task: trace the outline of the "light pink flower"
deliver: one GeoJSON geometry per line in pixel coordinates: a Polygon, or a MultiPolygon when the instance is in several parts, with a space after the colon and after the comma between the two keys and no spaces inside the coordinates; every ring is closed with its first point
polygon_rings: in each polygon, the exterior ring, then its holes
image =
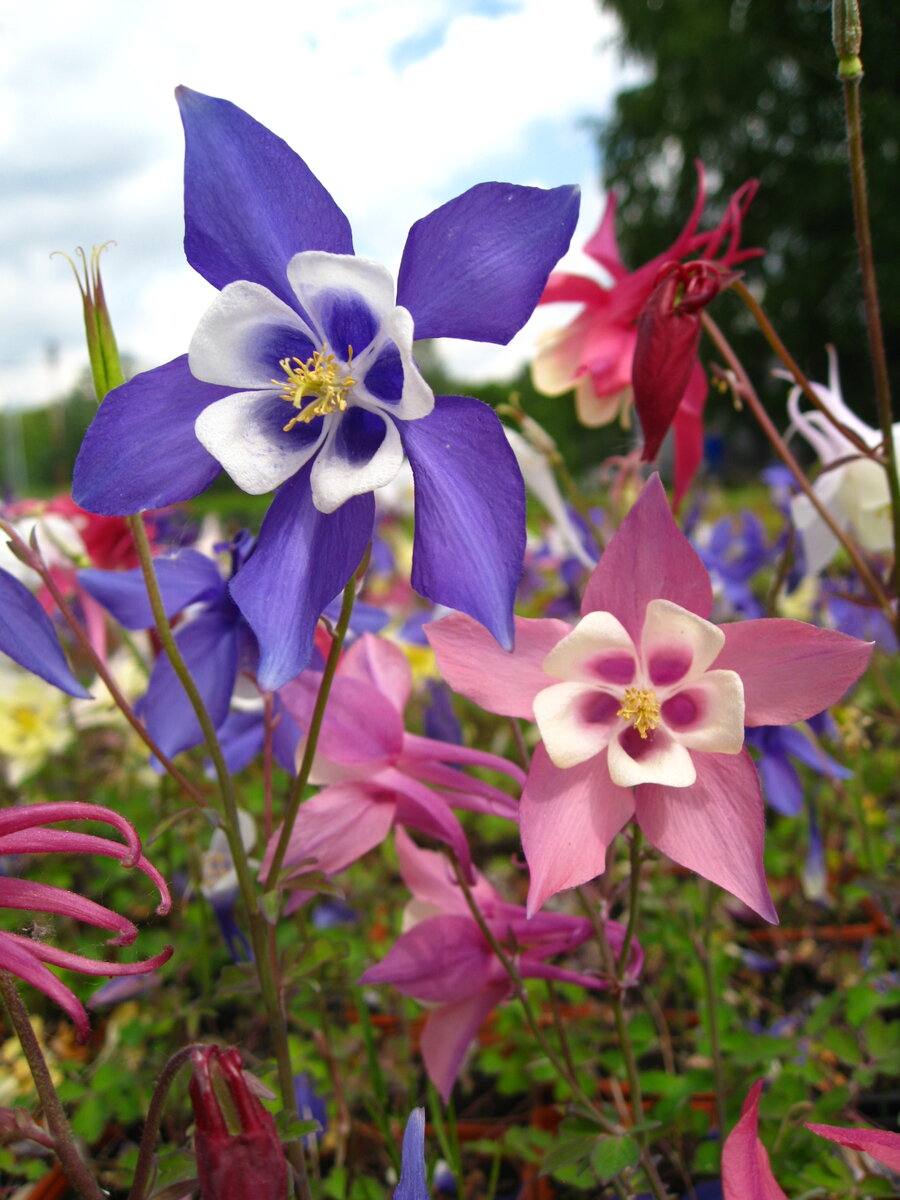
{"type": "MultiPolygon", "coordinates": [[[[615,236],[616,196],[611,193],[599,227],[583,249],[613,280],[612,286],[604,286],[590,277],[563,273],[552,274],[539,303],[574,302],[584,306],[572,322],[548,337],[532,365],[534,387],[548,395],[560,395],[575,387],[577,416],[586,426],[602,426],[620,417],[626,424],[632,400],[632,362],[636,345],[638,317],[653,291],[661,266],[689,257],[707,259],[726,269],[762,251],[739,249],[741,223],[758,187],[756,180],[744,184],[731,198],[723,218],[714,230],[700,234],[697,230],[706,202],[705,171],[698,161],[698,193],[695,205],[686,225],[671,248],[630,273],[621,260],[615,236]]],[[[675,496],[677,501],[687,488],[702,458],[702,414],[707,392],[705,373],[695,362],[674,419],[676,446],[675,496]]]]}
{"type": "MultiPolygon", "coordinates": [[[[722,1157],[722,1180],[724,1200],[789,1200],[773,1176],[767,1152],[758,1135],[758,1109],[763,1083],[761,1079],[751,1087],[742,1105],[741,1116],[724,1143],[722,1157]]],[[[847,1128],[807,1123],[807,1128],[817,1135],[842,1146],[866,1155],[900,1173],[900,1134],[882,1130],[858,1128],[847,1128]]]]}
{"type": "MultiPolygon", "coordinates": [[[[420,1045],[428,1074],[444,1098],[448,1099],[467,1048],[488,1014],[513,993],[513,984],[472,915],[444,855],[418,848],[402,830],[397,831],[396,842],[401,874],[413,897],[405,915],[406,930],[381,962],[365,971],[360,984],[391,983],[402,993],[432,1006],[426,1019],[420,1045]]],[[[522,978],[543,978],[576,983],[592,988],[606,988],[606,980],[548,964],[546,959],[571,951],[591,937],[594,929],[586,918],[544,912],[529,920],[523,908],[504,902],[488,881],[476,872],[473,890],[480,911],[495,938],[513,956],[522,978]]],[[[616,955],[621,951],[626,930],[618,922],[606,922],[606,935],[616,955]]],[[[626,978],[637,979],[642,963],[642,953],[637,943],[632,941],[626,978]]]]}
{"type": "Polygon", "coordinates": [[[585,589],[580,623],[574,628],[555,620],[517,620],[515,652],[507,654],[491,644],[470,619],[458,614],[426,627],[442,673],[452,687],[493,712],[537,721],[543,740],[535,752],[520,807],[522,841],[531,874],[528,908],[533,913],[554,893],[602,874],[608,845],[628,821],[634,819],[651,843],[677,862],[722,886],[770,921],[777,920],[763,869],[763,806],[757,772],[743,744],[743,726],[791,724],[832,705],[865,669],[872,645],[791,619],[754,620],[718,626],[709,622],[713,596],[707,571],[672,518],[659,477],[653,477],[609,544],[585,589]]]}
{"type": "MultiPolygon", "coordinates": [[[[462,766],[480,766],[500,771],[521,786],[525,774],[513,764],[494,755],[406,732],[402,715],[412,689],[412,673],[401,648],[369,632],[358,639],[343,656],[337,669],[317,746],[310,782],[327,786],[301,805],[285,860],[285,869],[295,865],[299,874],[314,869],[332,876],[382,842],[395,823],[417,830],[452,846],[465,865],[469,863],[469,847],[462,829],[450,807],[518,819],[518,803],[503,791],[458,769],[462,766]]],[[[303,729],[308,728],[322,674],[307,670],[279,691],[287,710],[303,729]]],[[[298,907],[311,893],[297,891],[289,901],[288,912],[298,907]]],[[[266,872],[277,837],[277,832],[263,866],[266,872]]],[[[304,752],[305,737],[298,747],[298,762],[304,752]]]]}
{"type": "MultiPolygon", "coordinates": [[[[105,856],[119,859],[125,866],[136,867],[152,881],[162,898],[156,912],[166,914],[172,904],[165,881],[141,852],[141,843],[131,823],[110,809],[92,804],[68,802],[36,804],[0,811],[0,856],[59,852],[105,856]],[[43,828],[46,824],[78,820],[99,821],[116,827],[126,838],[125,844],[91,834],[43,828]]],[[[90,975],[115,976],[142,974],[162,965],[172,954],[171,946],[150,959],[129,963],[105,962],[60,950],[36,939],[19,934],[0,932],[0,967],[41,990],[67,1012],[83,1040],[89,1033],[87,1013],[79,1000],[44,963],[90,975]]],[[[115,933],[109,944],[116,946],[131,946],[139,931],[130,920],[70,890],[3,875],[0,879],[0,907],[63,915],[115,933]]]]}

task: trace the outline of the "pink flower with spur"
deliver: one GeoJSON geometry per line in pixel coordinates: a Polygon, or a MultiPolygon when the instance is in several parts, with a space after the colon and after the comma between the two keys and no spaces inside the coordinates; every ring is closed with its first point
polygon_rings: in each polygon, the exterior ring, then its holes
{"type": "MultiPolygon", "coordinates": [[[[724,1143],[722,1157],[722,1180],[724,1200],[789,1200],[772,1173],[768,1154],[758,1135],[759,1102],[764,1083],[760,1079],[750,1089],[743,1103],[740,1117],[724,1143]]],[[[849,1128],[807,1123],[807,1128],[815,1134],[839,1145],[866,1155],[896,1172],[900,1172],[900,1134],[879,1129],[849,1128]]]]}
{"type": "MultiPolygon", "coordinates": [[[[97,855],[119,859],[124,866],[135,867],[149,877],[162,898],[156,912],[164,916],[172,905],[167,887],[161,875],[141,853],[141,843],[131,823],[109,808],[85,803],[67,802],[34,804],[0,811],[0,856],[57,852],[97,855]],[[46,824],[83,820],[103,822],[118,829],[126,839],[125,844],[91,834],[44,828],[46,824]]],[[[152,958],[132,963],[105,962],[60,950],[36,938],[0,931],[0,967],[41,990],[68,1013],[83,1041],[89,1035],[88,1017],[80,1001],[45,964],[97,976],[137,975],[156,969],[171,957],[172,946],[152,958]]],[[[131,946],[139,931],[130,920],[70,890],[7,876],[0,876],[0,907],[54,914],[73,918],[115,933],[109,944],[116,946],[131,946]]]]}
{"type": "MultiPolygon", "coordinates": [[[[382,961],[364,972],[360,984],[391,983],[402,993],[431,1006],[420,1041],[427,1072],[444,1099],[448,1099],[468,1047],[488,1013],[514,993],[512,981],[476,922],[444,854],[419,849],[402,830],[397,830],[396,843],[401,874],[413,897],[405,912],[403,933],[382,961]]],[[[516,963],[520,976],[571,982],[591,988],[606,988],[605,979],[548,964],[545,960],[572,951],[594,935],[590,920],[565,914],[542,913],[529,920],[523,907],[504,902],[489,882],[476,872],[472,892],[487,926],[516,963]]],[[[624,944],[625,928],[615,921],[605,923],[606,936],[616,956],[624,944]]],[[[640,947],[632,940],[626,978],[637,979],[643,962],[640,947]]]]}
{"type": "MultiPolygon", "coordinates": [[[[345,652],[338,665],[320,733],[310,781],[325,787],[301,805],[285,859],[285,870],[295,866],[298,877],[311,869],[335,875],[382,842],[395,823],[416,830],[450,845],[467,867],[470,861],[468,843],[452,808],[518,819],[518,802],[498,788],[463,772],[459,767],[484,767],[501,772],[521,786],[525,775],[517,766],[498,756],[406,732],[403,713],[412,691],[412,672],[401,648],[371,633],[365,633],[345,652]]],[[[322,674],[308,669],[278,692],[286,708],[302,729],[308,729],[322,674]]],[[[309,898],[310,892],[300,890],[293,894],[286,911],[292,911],[309,898]]],[[[279,836],[277,830],[262,868],[266,873],[279,836]]],[[[305,751],[305,737],[297,747],[298,762],[305,751]]]]}
{"type": "Polygon", "coordinates": [[[711,623],[712,593],[708,572],[673,520],[659,476],[653,476],[611,541],[586,586],[580,621],[574,628],[559,620],[517,620],[515,652],[495,651],[472,620],[458,613],[426,628],[443,676],[452,687],[492,712],[536,721],[543,739],[535,752],[520,807],[521,838],[531,874],[528,908],[533,914],[552,894],[588,881],[604,871],[607,847],[628,821],[634,820],[652,844],[683,866],[725,888],[768,920],[777,920],[763,869],[764,810],[757,773],[744,744],[744,726],[793,724],[833,704],[861,674],[871,654],[871,644],[794,620],[760,619],[717,626],[711,623]]]}
{"type": "MultiPolygon", "coordinates": [[[[614,281],[609,288],[584,275],[552,273],[539,303],[571,302],[584,306],[567,326],[549,335],[531,367],[536,390],[552,396],[576,389],[576,410],[583,425],[603,426],[619,417],[627,425],[632,398],[632,364],[638,336],[637,321],[657,283],[662,267],[686,258],[702,258],[724,270],[763,251],[738,249],[742,222],[759,184],[750,180],[734,193],[717,228],[705,233],[696,232],[706,203],[705,171],[698,160],[698,195],[687,223],[670,249],[630,273],[622,262],[615,236],[616,196],[610,194],[601,223],[583,249],[614,281]]],[[[707,392],[705,373],[696,361],[683,382],[674,421],[676,446],[675,497],[679,501],[702,460],[702,414],[707,392]]]]}

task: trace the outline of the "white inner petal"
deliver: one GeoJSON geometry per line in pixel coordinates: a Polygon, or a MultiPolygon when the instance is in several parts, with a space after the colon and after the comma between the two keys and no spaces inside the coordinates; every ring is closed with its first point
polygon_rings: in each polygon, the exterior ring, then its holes
{"type": "Polygon", "coordinates": [[[691,684],[680,697],[677,692],[662,704],[662,719],[672,736],[682,745],[691,750],[730,754],[738,754],[744,743],[744,719],[745,709],[743,684],[737,672],[727,670],[712,670],[691,684]],[[670,720],[669,715],[682,717],[696,707],[696,718],[692,721],[670,720]]]}
{"type": "Polygon", "coordinates": [[[725,643],[725,635],[719,627],[667,599],[656,599],[648,602],[641,637],[641,653],[648,677],[655,688],[666,688],[685,678],[695,678],[706,670],[715,660],[725,643]]]}
{"type": "Polygon", "coordinates": [[[533,702],[535,718],[547,751],[554,765],[563,769],[583,763],[602,751],[608,743],[612,732],[619,723],[616,714],[620,704],[619,698],[578,682],[568,682],[554,685],[538,693],[533,702]]]}
{"type": "Polygon", "coordinates": [[[393,481],[403,463],[404,453],[399,433],[394,422],[377,415],[385,427],[385,435],[374,454],[367,459],[356,462],[338,452],[337,445],[341,422],[346,421],[346,417],[337,417],[312,468],[311,479],[313,501],[317,510],[330,514],[353,496],[372,491],[393,481]]]}
{"type": "Polygon", "coordinates": [[[586,614],[572,631],[557,644],[544,660],[542,667],[547,674],[562,679],[575,679],[596,683],[601,681],[625,685],[631,682],[630,678],[615,678],[624,669],[624,660],[630,659],[636,662],[636,652],[631,638],[618,619],[608,612],[599,611],[586,614]],[[613,664],[620,664],[618,671],[613,664]]]}
{"type": "Polygon", "coordinates": [[[647,739],[640,739],[633,727],[628,728],[609,742],[608,761],[610,777],[616,785],[626,787],[652,783],[675,787],[689,787],[696,781],[696,770],[688,749],[670,737],[664,727],[649,731],[647,739]],[[623,743],[623,739],[635,749],[635,757],[628,753],[623,743]]]}

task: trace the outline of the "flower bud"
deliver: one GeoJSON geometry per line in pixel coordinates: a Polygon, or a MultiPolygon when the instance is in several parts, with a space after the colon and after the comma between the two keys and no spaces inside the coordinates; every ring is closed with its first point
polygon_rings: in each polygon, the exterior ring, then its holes
{"type": "Polygon", "coordinates": [[[81,262],[81,270],[69,256],[64,254],[73,270],[82,298],[86,337],[92,377],[98,402],[111,390],[124,382],[117,345],[105,297],[99,266],[100,255],[108,243],[92,248],[89,262],[82,247],[77,247],[76,252],[81,262]]]}
{"type": "Polygon", "coordinates": [[[662,265],[654,289],[638,319],[632,374],[634,401],[644,436],[643,461],[653,461],[683,398],[696,362],[701,330],[701,310],[735,277],[704,260],[685,264],[672,262],[662,265]]]}
{"type": "Polygon", "coordinates": [[[195,1119],[195,1152],[202,1200],[232,1200],[236,1197],[252,1196],[254,1200],[286,1200],[288,1193],[288,1171],[273,1119],[250,1089],[241,1067],[240,1052],[235,1048],[223,1049],[209,1046],[195,1050],[192,1056],[194,1071],[189,1088],[195,1119]]]}

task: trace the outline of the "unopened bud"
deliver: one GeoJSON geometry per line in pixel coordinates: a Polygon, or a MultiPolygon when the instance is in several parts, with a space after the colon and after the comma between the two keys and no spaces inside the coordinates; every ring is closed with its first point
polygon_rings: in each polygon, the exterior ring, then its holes
{"type": "Polygon", "coordinates": [[[859,53],[861,45],[862,29],[858,0],[832,0],[832,40],[839,61],[838,74],[839,79],[854,79],[862,76],[863,68],[859,53]]]}
{"type": "Polygon", "coordinates": [[[99,265],[100,255],[109,243],[92,248],[89,262],[82,247],[76,247],[76,254],[80,260],[80,268],[73,259],[59,251],[53,252],[66,258],[73,270],[82,298],[86,337],[92,377],[98,402],[111,390],[124,382],[118,350],[105,297],[99,265]]]}

